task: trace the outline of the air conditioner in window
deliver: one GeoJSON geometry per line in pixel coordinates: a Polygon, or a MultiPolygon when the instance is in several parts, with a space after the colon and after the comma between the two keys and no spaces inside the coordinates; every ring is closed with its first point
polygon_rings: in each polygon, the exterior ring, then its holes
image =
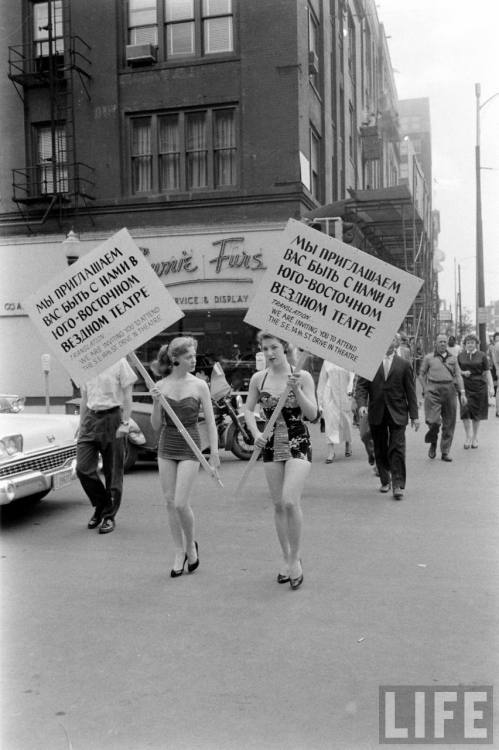
{"type": "Polygon", "coordinates": [[[127,63],[131,65],[156,62],[157,58],[155,45],[150,44],[135,44],[126,46],[126,57],[127,63]]]}
{"type": "Polygon", "coordinates": [[[316,52],[311,50],[309,52],[308,65],[308,69],[309,75],[313,75],[318,74],[319,70],[319,60],[316,52]]]}

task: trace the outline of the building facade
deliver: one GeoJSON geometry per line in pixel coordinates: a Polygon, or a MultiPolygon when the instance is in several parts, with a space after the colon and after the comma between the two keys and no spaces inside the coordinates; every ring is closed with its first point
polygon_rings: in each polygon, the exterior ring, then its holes
{"type": "MultiPolygon", "coordinates": [[[[11,363],[15,357],[22,377],[3,361],[2,390],[22,390],[31,397],[42,394],[42,381],[32,367],[44,350],[22,308],[22,300],[66,264],[63,241],[71,229],[78,235],[82,254],[125,225],[186,314],[180,329],[198,335],[200,352],[226,351],[236,343],[249,353],[254,346],[254,332],[242,322],[254,289],[287,219],[301,219],[329,204],[347,202],[343,239],[423,277],[431,289],[431,222],[428,217],[429,194],[415,196],[412,185],[401,184],[401,142],[396,91],[384,29],[370,0],[37,0],[2,5],[2,24],[11,45],[1,64],[0,93],[5,104],[1,125],[3,141],[10,145],[0,156],[0,258],[4,271],[0,289],[0,331],[11,363]]],[[[411,334],[426,335],[429,321],[421,320],[421,299],[408,318],[411,334]]],[[[63,397],[70,394],[66,372],[54,362],[54,391],[63,397]]],[[[147,362],[173,329],[144,348],[143,357],[147,362]]]]}

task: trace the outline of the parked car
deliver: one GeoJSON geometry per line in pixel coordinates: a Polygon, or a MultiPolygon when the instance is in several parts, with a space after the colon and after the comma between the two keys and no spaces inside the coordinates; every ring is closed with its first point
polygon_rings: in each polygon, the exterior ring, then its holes
{"type": "Polygon", "coordinates": [[[20,413],[18,397],[10,397],[0,396],[0,404],[6,405],[5,399],[14,399],[8,414],[3,407],[0,414],[0,505],[5,505],[15,501],[26,499],[36,501],[42,498],[52,490],[58,490],[76,479],[76,443],[79,421],[77,417],[63,414],[20,413]]]}

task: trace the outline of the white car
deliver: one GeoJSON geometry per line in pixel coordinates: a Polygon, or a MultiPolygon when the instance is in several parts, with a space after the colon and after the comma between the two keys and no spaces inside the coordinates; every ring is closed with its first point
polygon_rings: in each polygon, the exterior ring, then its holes
{"type": "MultiPolygon", "coordinates": [[[[0,407],[0,506],[25,498],[35,501],[40,499],[52,490],[56,490],[69,484],[76,479],[76,444],[79,422],[79,416],[60,414],[32,413],[19,413],[17,400],[14,409],[9,409],[8,414],[0,407]]],[[[0,405],[4,397],[0,396],[0,405]]]]}

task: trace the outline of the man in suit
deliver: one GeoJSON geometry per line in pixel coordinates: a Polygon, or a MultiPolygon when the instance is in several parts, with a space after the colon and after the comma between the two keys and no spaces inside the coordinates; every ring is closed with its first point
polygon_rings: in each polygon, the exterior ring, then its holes
{"type": "Polygon", "coordinates": [[[410,417],[412,428],[419,430],[418,407],[414,376],[410,363],[396,354],[395,350],[400,342],[397,334],[391,342],[386,352],[385,356],[372,381],[359,377],[356,390],[356,397],[360,417],[367,414],[374,445],[374,452],[381,483],[380,492],[387,493],[392,488],[394,499],[399,500],[403,499],[406,480],[405,450],[405,431],[410,417]]]}

